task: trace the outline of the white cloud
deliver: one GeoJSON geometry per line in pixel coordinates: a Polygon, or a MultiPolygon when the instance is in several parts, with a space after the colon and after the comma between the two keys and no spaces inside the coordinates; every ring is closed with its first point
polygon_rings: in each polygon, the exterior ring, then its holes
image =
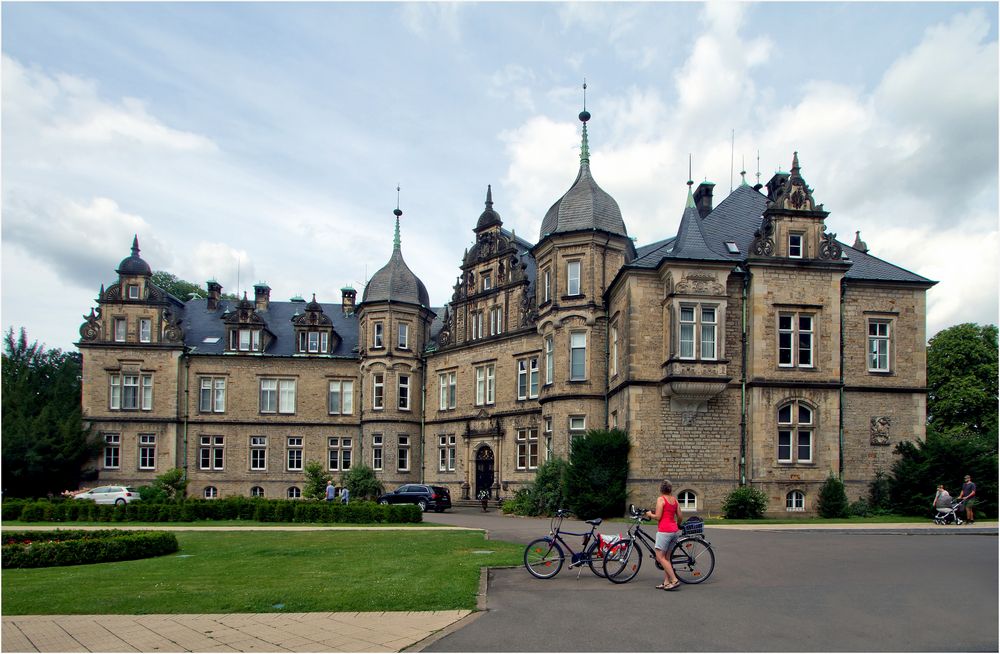
{"type": "Polygon", "coordinates": [[[403,23],[411,32],[423,38],[435,38],[443,33],[452,41],[458,41],[461,36],[460,18],[461,8],[461,3],[451,2],[407,2],[400,8],[403,23]]]}

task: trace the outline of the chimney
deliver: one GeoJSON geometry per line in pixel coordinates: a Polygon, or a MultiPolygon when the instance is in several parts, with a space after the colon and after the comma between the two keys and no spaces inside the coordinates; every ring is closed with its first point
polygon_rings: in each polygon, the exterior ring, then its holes
{"type": "Polygon", "coordinates": [[[713,210],[713,189],[715,184],[704,180],[697,188],[694,193],[693,198],[700,217],[703,219],[713,210]]]}
{"type": "Polygon", "coordinates": [[[342,295],[342,307],[344,315],[350,316],[354,314],[355,308],[356,292],[354,288],[348,285],[341,289],[342,295]]]}
{"type": "Polygon", "coordinates": [[[207,283],[208,296],[207,301],[207,308],[209,311],[213,311],[217,310],[219,301],[221,299],[222,287],[219,283],[213,280],[209,280],[207,283]]]}
{"type": "Polygon", "coordinates": [[[254,285],[255,295],[255,311],[268,311],[270,288],[266,283],[261,282],[254,285]]]}

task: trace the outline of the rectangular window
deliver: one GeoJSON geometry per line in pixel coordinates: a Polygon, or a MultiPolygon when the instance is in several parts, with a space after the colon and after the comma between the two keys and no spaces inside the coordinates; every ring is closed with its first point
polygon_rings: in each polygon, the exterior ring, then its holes
{"type": "Polygon", "coordinates": [[[109,404],[110,409],[117,410],[121,408],[121,401],[122,397],[121,390],[121,375],[110,375],[109,378],[110,383],[109,404]]]}
{"type": "Polygon", "coordinates": [[[868,321],[868,370],[872,372],[890,372],[890,367],[890,320],[873,319],[868,321]]]}
{"type": "Polygon", "coordinates": [[[129,284],[127,287],[127,291],[128,299],[134,300],[139,299],[139,292],[140,288],[139,285],[133,284],[129,284]]]}
{"type": "Polygon", "coordinates": [[[812,430],[803,430],[799,429],[797,433],[797,453],[796,451],[797,460],[801,463],[807,463],[812,461],[812,430]]]}
{"type": "Polygon", "coordinates": [[[287,437],[287,470],[292,471],[299,471],[303,469],[303,439],[300,437],[287,437]]]}
{"type": "Polygon", "coordinates": [[[381,471],[383,468],[383,434],[373,434],[372,439],[372,468],[377,471],[381,471]]]}
{"type": "Polygon", "coordinates": [[[517,448],[516,459],[516,466],[518,470],[530,470],[537,469],[538,465],[538,434],[536,429],[519,429],[516,434],[516,444],[517,448]]]}
{"type": "Polygon", "coordinates": [[[329,413],[334,414],[349,415],[353,413],[353,380],[334,380],[329,383],[329,393],[328,397],[329,407],[329,413]]]}
{"type": "Polygon", "coordinates": [[[250,469],[256,471],[263,471],[267,469],[267,436],[251,436],[250,441],[250,469]]]}
{"type": "Polygon", "coordinates": [[[139,341],[143,343],[147,343],[151,342],[151,320],[147,318],[139,318],[139,341]]]}
{"type": "Polygon", "coordinates": [[[789,254],[787,255],[791,258],[803,258],[803,235],[795,233],[789,234],[788,249],[789,254]]]}
{"type": "Polygon", "coordinates": [[[471,340],[477,340],[482,338],[484,325],[483,313],[480,311],[476,311],[471,314],[471,321],[470,326],[471,330],[470,337],[471,340]]]}
{"type": "Polygon", "coordinates": [[[199,450],[199,468],[203,470],[224,470],[224,436],[201,436],[199,450]]]}
{"type": "Polygon", "coordinates": [[[543,272],[542,297],[542,303],[546,303],[550,301],[551,297],[551,278],[549,269],[547,267],[543,272]]]}
{"type": "Polygon", "coordinates": [[[690,306],[683,306],[680,308],[679,351],[679,357],[683,359],[695,359],[695,308],[690,306]]]}
{"type": "Polygon", "coordinates": [[[336,471],[340,469],[340,437],[330,437],[328,440],[328,470],[332,471],[336,471]]]}
{"type": "Polygon", "coordinates": [[[373,375],[373,410],[380,410],[384,409],[384,375],[381,373],[377,373],[373,375]]]}
{"type": "Polygon", "coordinates": [[[618,374],[618,331],[617,326],[612,326],[610,332],[610,376],[612,377],[618,374]]]}
{"type": "Polygon", "coordinates": [[[409,349],[408,340],[408,335],[409,329],[407,324],[398,323],[397,344],[398,349],[409,349]]]}
{"type": "Polygon", "coordinates": [[[543,429],[545,441],[545,446],[546,460],[550,460],[552,457],[552,447],[553,425],[553,421],[552,417],[548,416],[544,418],[544,427],[543,429]]]}
{"type": "Polygon", "coordinates": [[[275,413],[277,409],[277,379],[261,379],[260,384],[260,413],[275,413]]]}
{"type": "Polygon", "coordinates": [[[792,431],[785,429],[778,429],[778,452],[777,456],[779,462],[792,462],[792,431]]]}
{"type": "Polygon", "coordinates": [[[581,293],[580,279],[581,261],[571,261],[567,263],[567,294],[571,296],[580,295],[581,293]]]}
{"type": "Polygon", "coordinates": [[[341,470],[346,471],[350,469],[352,464],[352,439],[346,437],[341,439],[341,470]]]}
{"type": "Polygon", "coordinates": [[[552,335],[545,338],[545,364],[546,370],[545,375],[545,384],[552,384],[554,377],[554,343],[552,335]]]}
{"type": "Polygon", "coordinates": [[[319,332],[316,332],[308,332],[308,341],[307,345],[309,353],[318,353],[320,350],[320,336],[319,332]]]}
{"type": "Polygon", "coordinates": [[[454,409],[456,406],[457,372],[439,373],[439,407],[441,410],[454,409]]]}
{"type": "Polygon", "coordinates": [[[153,375],[119,374],[113,374],[109,376],[110,386],[110,392],[109,405],[111,409],[132,410],[152,410],[153,375]]]}
{"type": "Polygon", "coordinates": [[[570,335],[570,381],[586,379],[586,334],[583,332],[572,332],[570,335]]]}
{"type": "Polygon", "coordinates": [[[813,367],[814,361],[814,334],[813,327],[814,323],[812,314],[788,313],[783,313],[778,315],[778,362],[780,367],[813,367]]]}
{"type": "Polygon", "coordinates": [[[487,291],[492,289],[492,281],[490,272],[485,272],[481,274],[481,287],[483,291],[487,291]]]}
{"type": "Polygon", "coordinates": [[[410,458],[409,437],[401,434],[398,438],[397,459],[397,471],[402,472],[408,472],[410,468],[410,458]]]}
{"type": "Polygon", "coordinates": [[[290,414],[295,412],[295,405],[296,385],[295,380],[287,379],[278,380],[278,413],[290,414]]]}
{"type": "Polygon", "coordinates": [[[439,435],[439,472],[455,471],[456,451],[456,435],[439,435]]]}
{"type": "Polygon", "coordinates": [[[138,409],[139,387],[139,383],[140,379],[138,375],[123,375],[122,409],[131,410],[138,409]]]}
{"type": "Polygon", "coordinates": [[[476,367],[475,371],[476,379],[476,405],[494,404],[495,390],[495,364],[476,367]]]}
{"type": "Polygon", "coordinates": [[[700,355],[702,359],[706,359],[713,360],[717,358],[716,344],[717,340],[717,332],[716,307],[701,307],[701,330],[700,355]]]}
{"type": "Polygon", "coordinates": [[[494,307],[490,309],[490,335],[497,335],[502,333],[503,329],[503,307],[494,307]]]}
{"type": "Polygon", "coordinates": [[[113,337],[115,342],[126,342],[127,326],[127,322],[125,318],[114,318],[113,325],[113,337]]]}
{"type": "Polygon", "coordinates": [[[569,416],[569,435],[571,446],[573,440],[583,436],[586,431],[586,420],[585,416],[569,416]]]}
{"type": "Polygon", "coordinates": [[[141,409],[145,411],[150,411],[153,407],[153,380],[151,375],[141,375],[141,386],[142,398],[141,409]]]}
{"type": "Polygon", "coordinates": [[[104,469],[116,469],[120,467],[120,434],[116,433],[106,433],[104,436],[104,469]]]}
{"type": "Polygon", "coordinates": [[[398,408],[401,410],[410,410],[410,397],[409,388],[410,376],[407,374],[398,374],[398,408]]]}
{"type": "Polygon", "coordinates": [[[241,329],[235,329],[230,332],[230,349],[241,351],[260,351],[260,337],[261,329],[239,328],[241,329]]]}
{"type": "Polygon", "coordinates": [[[373,348],[383,348],[383,322],[375,322],[373,328],[374,329],[373,336],[373,348]]]}
{"type": "Polygon", "coordinates": [[[538,359],[535,357],[528,359],[523,359],[518,361],[518,377],[517,388],[519,400],[533,399],[538,397],[538,359]]]}
{"type": "Polygon", "coordinates": [[[155,469],[156,437],[155,434],[139,434],[139,448],[138,452],[139,456],[139,469],[146,470],[150,470],[155,469]]]}
{"type": "Polygon", "coordinates": [[[200,382],[199,411],[204,413],[219,412],[225,412],[226,378],[201,377],[200,382]]]}
{"type": "Polygon", "coordinates": [[[316,331],[302,331],[298,333],[298,351],[305,353],[326,353],[329,349],[329,333],[316,331]]]}

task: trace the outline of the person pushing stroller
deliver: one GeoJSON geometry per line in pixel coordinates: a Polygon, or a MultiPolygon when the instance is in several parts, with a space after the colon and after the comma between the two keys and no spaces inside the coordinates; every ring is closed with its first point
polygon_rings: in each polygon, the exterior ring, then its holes
{"type": "Polygon", "coordinates": [[[936,494],[933,503],[933,508],[937,511],[933,519],[935,524],[943,525],[953,523],[957,525],[962,524],[962,520],[958,512],[962,502],[954,500],[942,484],[938,484],[936,494]]]}

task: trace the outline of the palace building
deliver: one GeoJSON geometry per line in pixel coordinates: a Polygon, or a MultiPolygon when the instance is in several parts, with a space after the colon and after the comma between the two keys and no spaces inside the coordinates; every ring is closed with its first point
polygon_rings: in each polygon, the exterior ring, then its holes
{"type": "Polygon", "coordinates": [[[358,303],[354,288],[344,288],[339,302],[273,301],[266,283],[238,301],[223,298],[221,285],[209,281],[207,298],[177,299],[151,283],[151,268],[140,256],[138,237],[81,327],[84,420],[103,441],[103,451],[93,465],[99,483],[146,484],[175,466],[186,471],[191,496],[301,497],[306,463],[317,459],[335,480],[359,462],[372,467],[388,489],[409,482],[448,486],[455,499],[475,497],[479,490],[506,497],[533,481],[536,469],[550,457],[567,457],[574,439],[594,428],[627,430],[632,444],[628,485],[632,501],[649,504],[663,478],[671,479],[684,509],[716,514],[727,492],[748,483],[767,492],[770,513],[814,512],[819,487],[831,472],[844,479],[851,500],[864,495],[877,470],[889,468],[895,442],[923,439],[926,409],[925,294],[934,282],[871,255],[859,236],[850,247],[825,230],[826,212],[802,176],[796,152],[789,172],[778,172],[765,186],[743,183],[715,206],[712,183],[692,184],[673,236],[636,248],[617,202],[593,179],[584,110],[579,174],[545,215],[534,243],[505,229],[488,186],[484,210],[474,225],[475,243],[464,255],[452,296],[444,307],[433,307],[425,286],[403,260],[397,208],[394,244],[389,260],[368,282],[358,303]]]}

